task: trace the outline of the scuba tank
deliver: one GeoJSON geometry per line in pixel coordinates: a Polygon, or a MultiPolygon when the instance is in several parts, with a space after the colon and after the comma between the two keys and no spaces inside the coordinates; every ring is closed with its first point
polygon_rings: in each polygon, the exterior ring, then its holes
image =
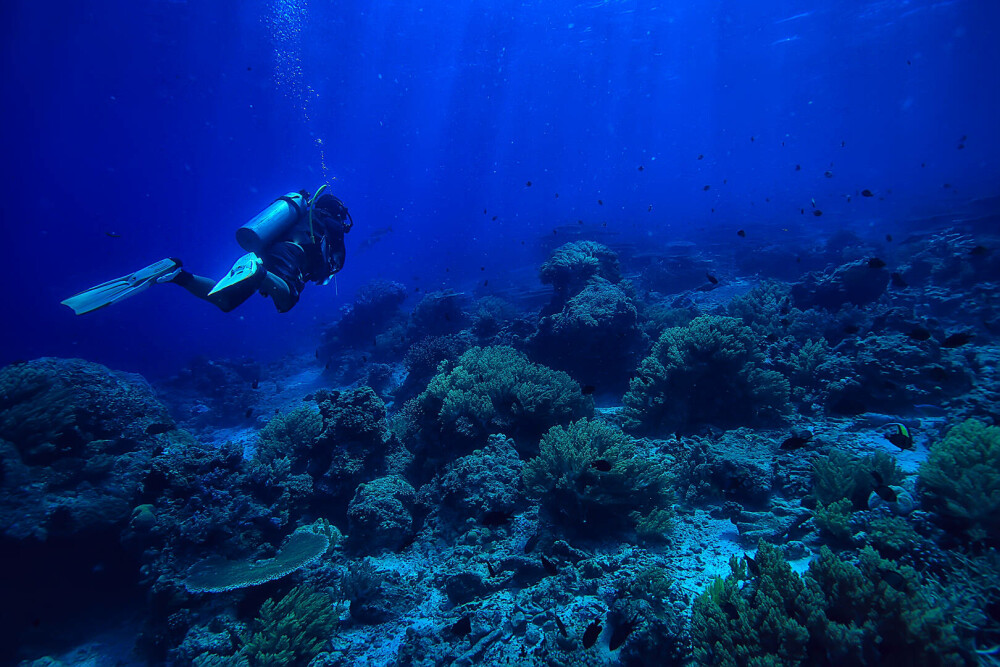
{"type": "Polygon", "coordinates": [[[297,192],[291,192],[277,199],[243,226],[236,231],[236,239],[239,245],[246,251],[259,254],[269,245],[275,241],[293,225],[308,208],[308,203],[303,195],[297,192]]]}

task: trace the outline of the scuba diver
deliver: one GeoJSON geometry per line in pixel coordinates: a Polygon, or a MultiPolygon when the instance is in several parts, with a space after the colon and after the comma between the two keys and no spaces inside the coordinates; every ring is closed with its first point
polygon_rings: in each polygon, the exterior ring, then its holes
{"type": "Polygon", "coordinates": [[[346,254],[344,235],[353,227],[353,220],[341,199],[323,192],[328,186],[324,185],[312,196],[306,191],[293,192],[280,197],[236,232],[237,243],[248,253],[237,261],[227,275],[218,282],[183,270],[181,260],[170,258],[159,261],[132,274],[103,283],[62,301],[78,315],[116,303],[155,284],[173,283],[226,312],[233,310],[256,292],[271,298],[279,313],[286,313],[297,303],[307,280],[324,286],[344,265],[346,254]]]}

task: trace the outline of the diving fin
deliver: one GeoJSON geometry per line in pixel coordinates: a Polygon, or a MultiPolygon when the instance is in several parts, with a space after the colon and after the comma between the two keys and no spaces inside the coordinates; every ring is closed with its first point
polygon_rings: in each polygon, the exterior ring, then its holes
{"type": "Polygon", "coordinates": [[[263,266],[263,262],[255,253],[251,252],[243,256],[235,263],[226,276],[219,281],[208,294],[209,297],[219,294],[245,295],[244,298],[255,292],[265,278],[267,273],[263,266]]]}
{"type": "Polygon", "coordinates": [[[170,280],[179,272],[181,265],[180,259],[166,258],[128,275],[103,283],[66,299],[60,302],[69,307],[78,315],[90,312],[123,300],[146,289],[153,284],[170,280]]]}

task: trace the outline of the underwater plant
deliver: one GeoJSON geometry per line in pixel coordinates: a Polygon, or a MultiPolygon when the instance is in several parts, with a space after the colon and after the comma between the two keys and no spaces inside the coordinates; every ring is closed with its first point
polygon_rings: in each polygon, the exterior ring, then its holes
{"type": "Polygon", "coordinates": [[[926,501],[931,509],[947,523],[964,532],[974,541],[987,540],[994,543],[1000,538],[1000,427],[988,426],[974,418],[952,426],[943,439],[932,445],[928,459],[919,469],[919,483],[926,501]]]}
{"type": "Polygon", "coordinates": [[[640,538],[661,539],[670,527],[674,496],[671,476],[659,461],[643,454],[633,439],[616,428],[600,421],[580,420],[565,426],[553,426],[541,439],[538,456],[525,463],[523,473],[525,486],[530,496],[540,499],[543,513],[557,528],[592,535],[635,530],[640,538]]]}
{"type": "Polygon", "coordinates": [[[641,363],[624,398],[623,424],[631,432],[659,434],[690,429],[705,424],[729,427],[759,423],[776,417],[786,410],[790,392],[788,380],[779,372],[762,368],[764,360],[752,331],[733,317],[702,316],[693,320],[688,326],[666,329],[651,352],[641,363]]]}

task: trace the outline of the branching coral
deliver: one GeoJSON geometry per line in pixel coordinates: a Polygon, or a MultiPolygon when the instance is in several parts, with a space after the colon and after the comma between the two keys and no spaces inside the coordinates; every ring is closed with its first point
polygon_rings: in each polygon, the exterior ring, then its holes
{"type": "Polygon", "coordinates": [[[335,609],[327,595],[300,586],[293,589],[279,600],[269,599],[262,605],[251,630],[245,637],[245,645],[241,652],[253,667],[284,667],[292,665],[305,665],[322,650],[328,642],[337,624],[335,609]]]}
{"type": "Polygon", "coordinates": [[[780,373],[762,368],[764,360],[751,330],[733,318],[702,315],[686,327],[669,329],[664,332],[648,357],[642,361],[625,397],[624,424],[631,431],[657,433],[688,429],[707,423],[726,426],[746,425],[772,418],[786,409],[789,395],[789,383],[780,373]]]}
{"type": "Polygon", "coordinates": [[[525,486],[530,494],[540,499],[546,515],[560,528],[592,534],[635,529],[642,538],[661,538],[669,528],[673,496],[671,479],[664,466],[654,459],[643,455],[633,440],[622,432],[602,422],[581,420],[564,427],[558,426],[549,430],[541,440],[539,455],[525,464],[523,472],[525,486]]]}

